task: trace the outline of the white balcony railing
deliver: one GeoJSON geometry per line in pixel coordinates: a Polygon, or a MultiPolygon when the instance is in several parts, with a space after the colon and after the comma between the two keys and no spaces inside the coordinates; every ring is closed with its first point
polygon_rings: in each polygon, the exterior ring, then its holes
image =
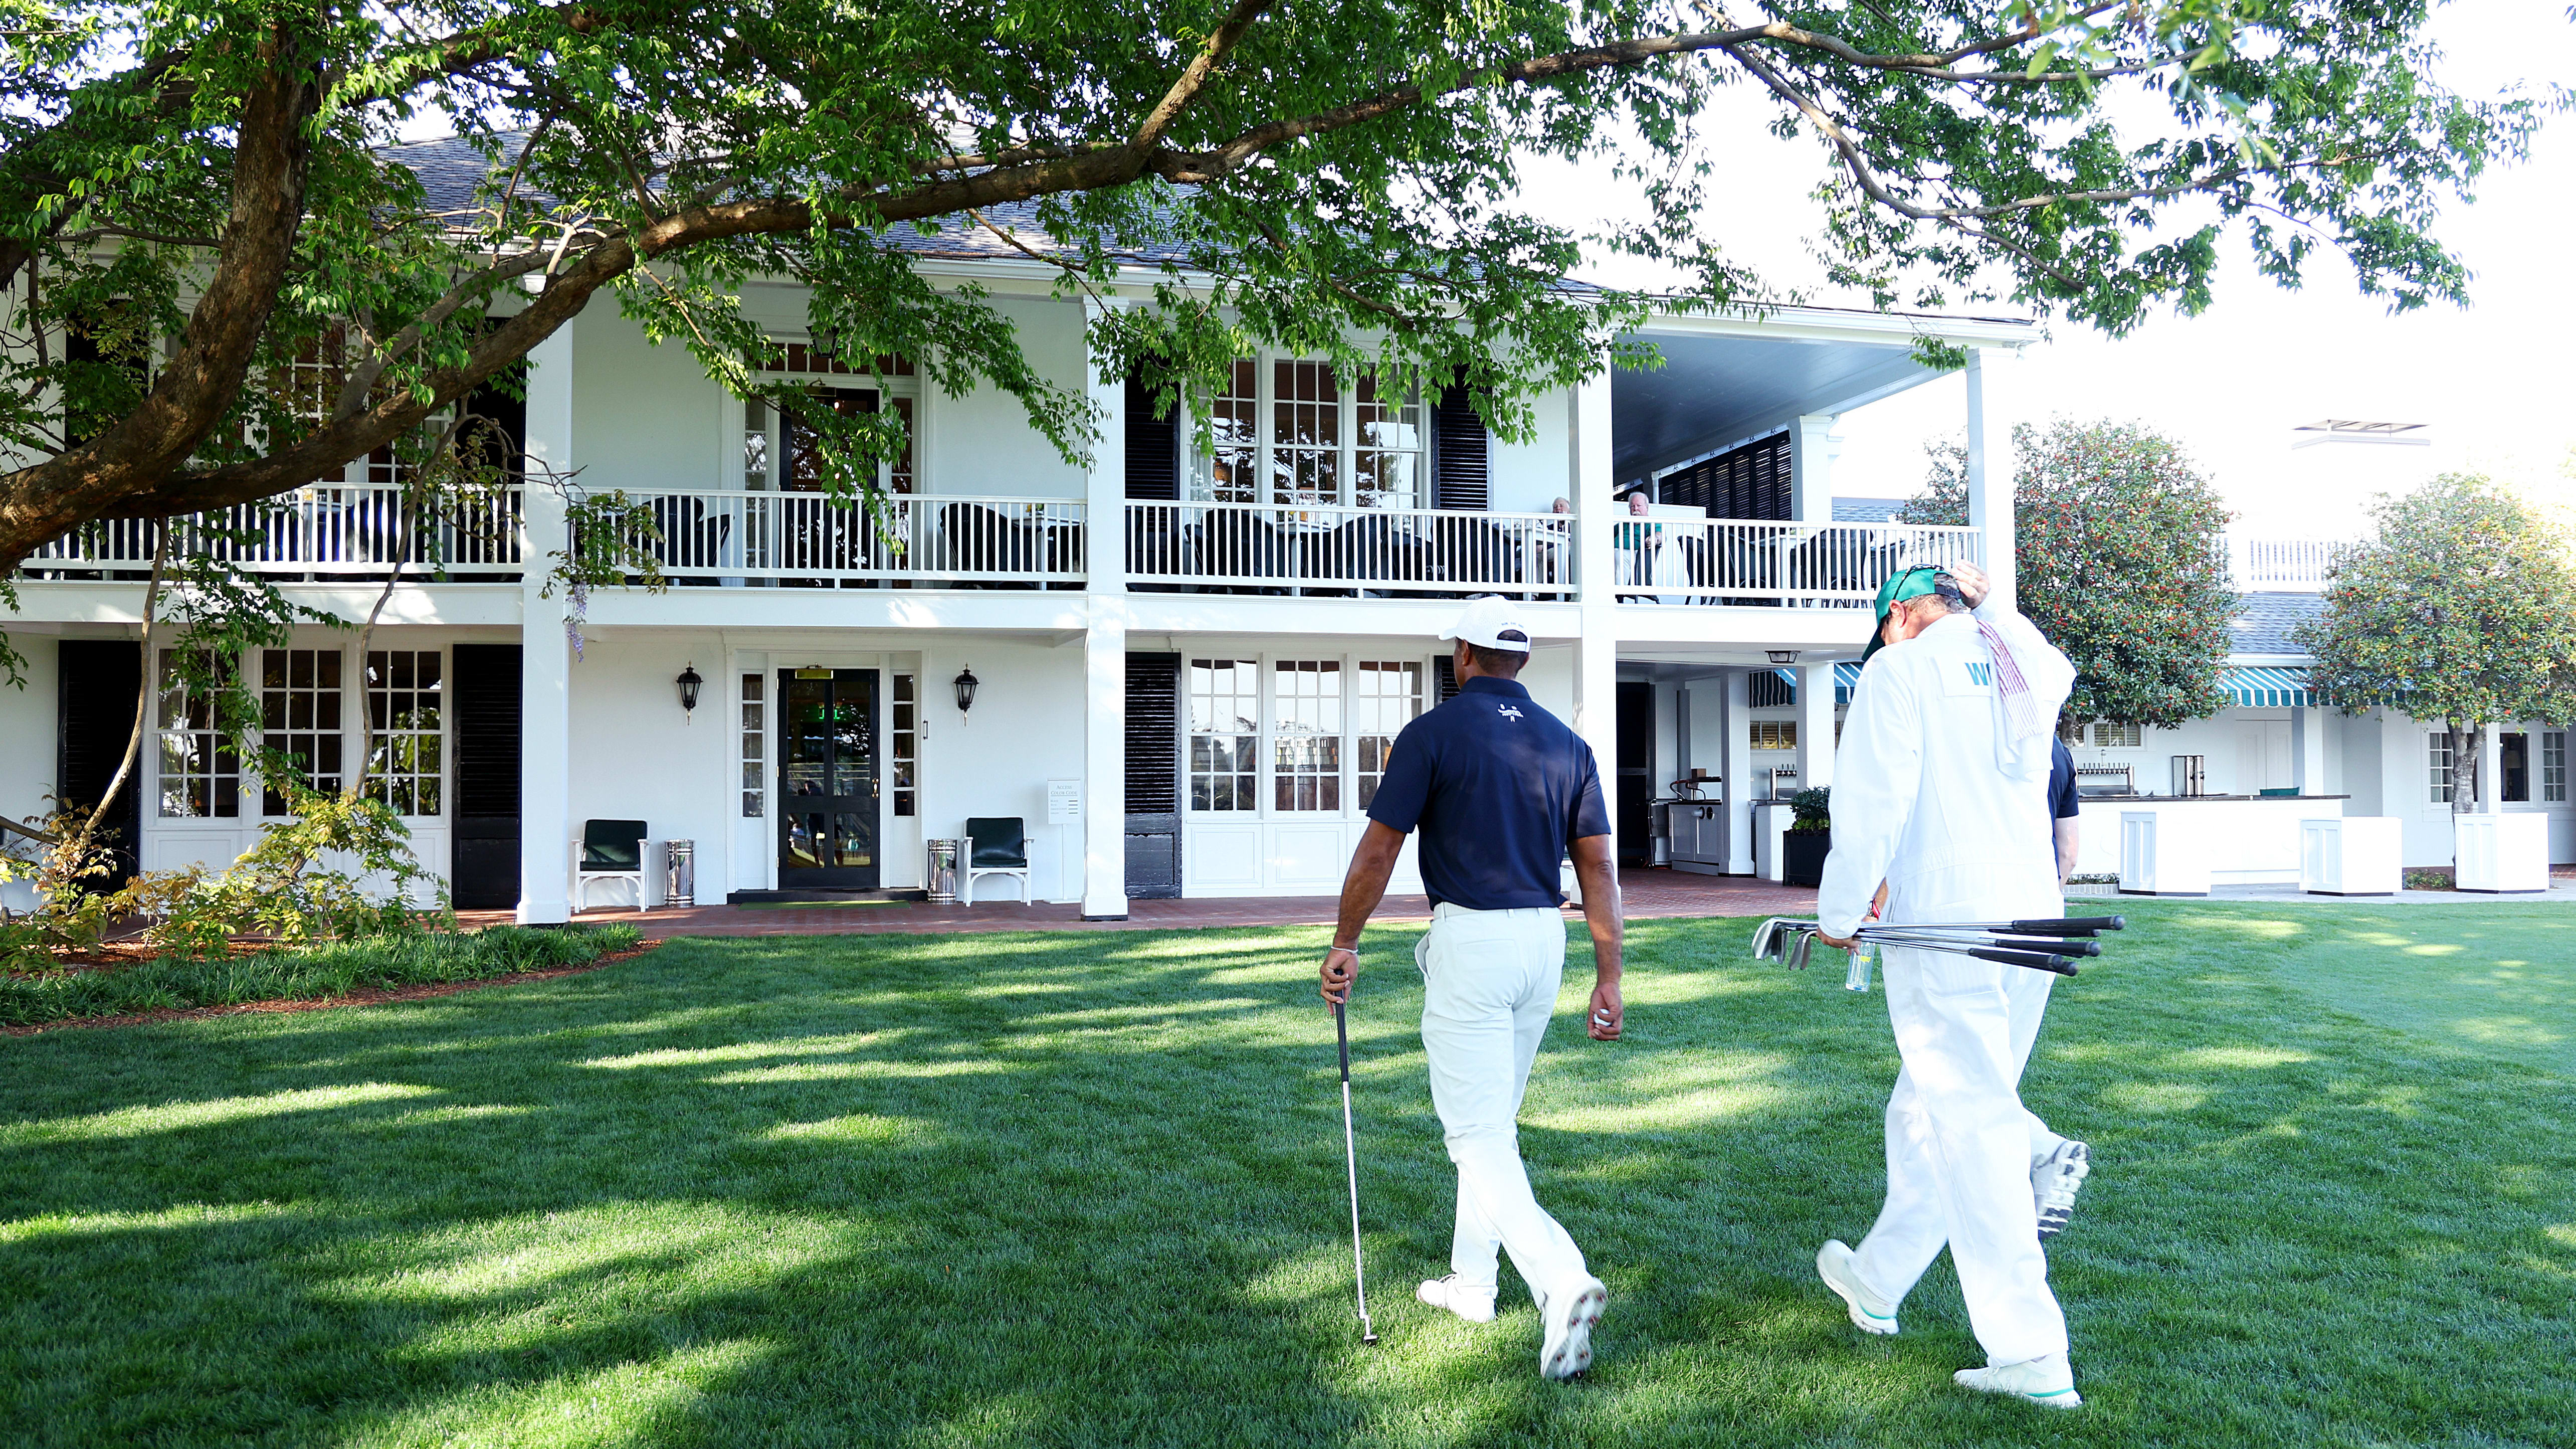
{"type": "Polygon", "coordinates": [[[2229,535],[2230,562],[2237,589],[2248,591],[2285,592],[2321,592],[2327,586],[2332,568],[2345,555],[2361,545],[2349,540],[2261,538],[2229,535]]]}
{"type": "Polygon", "coordinates": [[[1678,605],[1868,605],[1889,575],[1906,568],[1982,561],[1980,530],[1965,527],[1836,523],[1797,523],[1654,518],[1621,521],[1612,525],[1614,587],[1620,600],[1678,605]]]}
{"type": "Polygon", "coordinates": [[[629,489],[626,495],[650,511],[660,538],[636,540],[670,576],[809,581],[900,580],[963,584],[1012,582],[1081,584],[1085,577],[1083,501],[1076,499],[943,495],[896,495],[843,507],[820,493],[629,489]]]}
{"type": "MultiPolygon", "coordinates": [[[[424,524],[408,524],[402,517],[402,490],[394,487],[324,486],[171,522],[173,550],[226,560],[250,572],[307,577],[319,580],[379,578],[397,561],[428,576],[433,566],[456,577],[519,573],[523,560],[522,490],[514,488],[468,500],[445,516],[424,524]]],[[[97,521],[35,550],[21,567],[32,578],[149,571],[165,525],[159,519],[97,521]]]]}
{"type": "Polygon", "coordinates": [[[1130,585],[1289,593],[1498,593],[1532,597],[1569,597],[1573,579],[1573,519],[1562,515],[1324,505],[1268,505],[1193,501],[1127,503],[1126,564],[1130,585]]]}

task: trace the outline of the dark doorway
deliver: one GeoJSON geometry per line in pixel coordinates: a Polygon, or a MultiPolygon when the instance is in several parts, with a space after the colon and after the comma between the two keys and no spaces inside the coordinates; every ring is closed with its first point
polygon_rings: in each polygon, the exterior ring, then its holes
{"type": "Polygon", "coordinates": [[[1653,684],[1643,681],[1622,681],[1617,684],[1616,703],[1617,760],[1614,808],[1618,850],[1622,862],[1645,864],[1651,857],[1650,828],[1650,803],[1655,793],[1652,779],[1654,710],[1653,684]]]}
{"type": "Polygon", "coordinates": [[[1132,899],[1173,899],[1181,896],[1181,868],[1179,654],[1131,652],[1127,657],[1125,740],[1125,893],[1132,899]]]}
{"type": "MultiPolygon", "coordinates": [[[[123,761],[134,729],[141,678],[141,645],[131,640],[63,640],[58,645],[58,808],[93,809],[123,761]]],[[[138,757],[97,837],[108,842],[113,863],[111,876],[90,883],[97,889],[114,889],[130,881],[137,868],[145,762],[138,757]]]]}
{"type": "Polygon", "coordinates": [[[780,725],[779,888],[874,890],[880,883],[879,819],[880,759],[878,719],[878,670],[781,670],[778,693],[785,704],[780,725]]]}
{"type": "Polygon", "coordinates": [[[458,908],[515,908],[521,895],[520,781],[522,670],[521,646],[513,644],[459,644],[452,646],[452,701],[457,776],[451,866],[451,893],[458,908]]]}

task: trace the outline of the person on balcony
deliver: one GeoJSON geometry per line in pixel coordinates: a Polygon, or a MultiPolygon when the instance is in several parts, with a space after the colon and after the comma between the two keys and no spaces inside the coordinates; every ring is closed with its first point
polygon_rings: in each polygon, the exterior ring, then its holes
{"type": "Polygon", "coordinates": [[[1459,1177],[1450,1274],[1420,1284],[1418,1298],[1475,1323],[1494,1319],[1499,1249],[1507,1252],[1538,1303],[1544,1328],[1539,1371],[1552,1380],[1578,1374],[1592,1362],[1591,1333],[1607,1293],[1564,1228],[1537,1203],[1517,1146],[1516,1118],[1539,1045],[1552,1017],[1566,954],[1559,861],[1572,854],[1597,960],[1588,1035],[1615,1042],[1622,1027],[1620,906],[1610,826],[1592,750],[1515,681],[1529,654],[1531,631],[1511,603],[1487,595],[1473,601],[1441,639],[1453,642],[1460,692],[1399,732],[1346,878],[1332,947],[1320,966],[1322,994],[1337,1006],[1347,1000],[1359,970],[1359,937],[1382,896],[1406,835],[1419,828],[1421,868],[1434,918],[1413,952],[1426,986],[1421,1029],[1434,1103],[1459,1177]]]}
{"type": "MultiPolygon", "coordinates": [[[[1866,653],[1835,764],[1833,840],[1816,906],[1821,940],[1847,947],[1883,881],[1887,917],[1911,924],[2059,916],[2063,911],[2046,793],[2056,720],[2074,680],[2074,666],[2016,611],[1991,606],[1983,572],[1965,564],[1901,571],[1878,592],[1879,631],[1866,653]]],[[[1832,1239],[1818,1253],[1818,1272],[1864,1331],[1895,1334],[1898,1306],[1946,1243],[1988,1366],[1957,1373],[1961,1386],[2059,1407],[2078,1407],[2064,1316],[2050,1287],[2034,1202],[2033,1123],[2017,1091],[2055,976],[2041,971],[1890,947],[1884,965],[1889,1010],[1902,1065],[1886,1114],[1887,1193],[1876,1223],[1857,1249],[1832,1239]]]]}

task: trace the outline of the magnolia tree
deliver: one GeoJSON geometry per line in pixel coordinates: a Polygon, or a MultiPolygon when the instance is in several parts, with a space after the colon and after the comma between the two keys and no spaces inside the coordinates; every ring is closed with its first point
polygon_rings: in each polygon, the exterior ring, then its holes
{"type": "MultiPolygon", "coordinates": [[[[2230,647],[2235,604],[2224,532],[2230,516],[2216,491],[2174,441],[2137,424],[2058,422],[2041,433],[2024,424],[2014,430],[2016,591],[2019,607],[2076,664],[2078,675],[2063,716],[2069,727],[2099,720],[2167,727],[2215,713],[2229,703],[2219,675],[2230,647]]],[[[1900,514],[1908,523],[1968,523],[1965,452],[1957,443],[1934,443],[1928,489],[1900,514]]]]}
{"type": "Polygon", "coordinates": [[[2322,616],[2301,627],[2300,643],[2314,658],[2309,683],[2320,701],[2356,715],[2384,706],[2445,727],[2453,767],[2452,813],[2467,813],[2488,785],[2476,778],[2488,728],[2515,720],[2576,721],[2576,572],[2576,542],[2552,526],[2540,510],[2482,476],[2446,473],[2406,495],[2384,499],[2376,510],[2378,538],[2339,559],[2332,573],[2322,616]]]}

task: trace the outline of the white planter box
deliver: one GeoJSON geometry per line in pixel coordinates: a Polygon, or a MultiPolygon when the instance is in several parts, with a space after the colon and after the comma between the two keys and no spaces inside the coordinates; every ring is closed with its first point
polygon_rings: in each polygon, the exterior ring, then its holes
{"type": "Polygon", "coordinates": [[[2205,807],[2189,804],[2121,811],[2120,889],[2123,893],[2168,896],[2207,896],[2210,891],[2210,852],[2204,839],[2205,807]]]}
{"type": "Polygon", "coordinates": [[[2455,889],[2465,892],[2492,893],[2545,893],[2548,889],[2548,816],[2535,812],[2507,814],[2474,814],[2455,817],[2456,841],[2455,889]]]}
{"type": "Polygon", "coordinates": [[[2306,893],[2336,895],[2392,895],[2402,888],[2403,821],[2392,817],[2346,817],[2304,820],[2301,825],[2301,889],[2306,893]]]}

